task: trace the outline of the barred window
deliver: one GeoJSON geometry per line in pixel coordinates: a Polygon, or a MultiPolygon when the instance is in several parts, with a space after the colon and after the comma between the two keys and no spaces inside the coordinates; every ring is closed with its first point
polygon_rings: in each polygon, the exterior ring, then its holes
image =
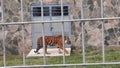
{"type": "Polygon", "coordinates": [[[41,16],[41,7],[33,7],[33,16],[41,16]]]}
{"type": "MultiPolygon", "coordinates": [[[[41,16],[42,15],[41,12],[41,7],[33,7],[33,16],[41,16]]],[[[43,7],[43,16],[49,16],[50,12],[49,14],[49,7],[43,7]]]]}
{"type": "MultiPolygon", "coordinates": [[[[68,6],[63,6],[63,10],[62,12],[61,11],[61,6],[60,5],[54,6],[55,5],[51,5],[49,6],[44,6],[43,8],[43,16],[51,16],[49,15],[54,16],[62,16],[62,14],[63,11],[63,15],[64,16],[68,16],[69,12],[68,10],[68,6]]],[[[37,6],[36,8],[35,5],[32,9],[32,14],[34,17],[39,16],[41,16],[42,15],[41,12],[41,6],[37,6]]]]}
{"type": "MultiPolygon", "coordinates": [[[[52,8],[52,16],[61,16],[62,12],[61,14],[61,6],[55,6],[53,7],[52,8]]],[[[63,11],[63,16],[69,15],[68,14],[68,6],[63,6],[63,10],[62,13],[63,11]]]]}

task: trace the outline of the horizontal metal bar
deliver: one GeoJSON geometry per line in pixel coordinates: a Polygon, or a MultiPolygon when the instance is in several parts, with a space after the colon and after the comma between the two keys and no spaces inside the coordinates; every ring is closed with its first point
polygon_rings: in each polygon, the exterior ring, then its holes
{"type": "Polygon", "coordinates": [[[101,65],[109,65],[120,64],[120,62],[107,62],[105,63],[87,63],[75,64],[57,64],[45,65],[31,65],[19,66],[6,66],[6,67],[11,68],[15,68],[22,67],[20,68],[29,67],[27,68],[36,67],[46,67],[59,66],[84,66],[82,65],[88,66],[101,65]]]}
{"type": "Polygon", "coordinates": [[[115,19],[120,19],[120,17],[112,17],[110,18],[96,18],[82,19],[77,19],[63,20],[59,20],[45,21],[33,21],[19,22],[12,22],[0,23],[0,25],[15,25],[28,24],[37,24],[44,23],[48,23],[52,22],[52,23],[65,22],[71,22],[84,21],[89,21],[102,20],[115,19]]]}

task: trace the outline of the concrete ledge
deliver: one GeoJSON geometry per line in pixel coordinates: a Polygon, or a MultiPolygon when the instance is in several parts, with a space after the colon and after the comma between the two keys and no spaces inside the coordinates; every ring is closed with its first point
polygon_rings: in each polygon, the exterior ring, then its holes
{"type": "MultiPolygon", "coordinates": [[[[63,49],[62,51],[61,49],[62,53],[61,54],[59,53],[58,48],[48,48],[47,51],[51,54],[44,54],[47,56],[63,56],[63,49]]],[[[41,54],[34,53],[35,49],[32,49],[27,56],[28,57],[37,57],[44,56],[43,49],[43,48],[39,50],[39,53],[41,54]]],[[[71,48],[65,48],[69,53],[70,54],[65,54],[65,56],[70,56],[71,50],[71,48]]]]}

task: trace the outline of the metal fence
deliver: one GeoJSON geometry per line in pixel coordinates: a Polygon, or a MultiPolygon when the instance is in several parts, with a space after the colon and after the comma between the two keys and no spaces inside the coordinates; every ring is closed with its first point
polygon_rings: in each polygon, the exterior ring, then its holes
{"type": "MultiPolygon", "coordinates": [[[[3,23],[3,16],[4,14],[2,9],[2,23],[0,23],[1,27],[2,25],[2,30],[4,33],[4,38],[5,36],[5,32],[4,32],[7,24],[8,25],[21,25],[22,27],[22,38],[23,38],[22,40],[23,44],[25,44],[25,42],[24,29],[26,24],[42,24],[42,31],[43,41],[44,39],[44,32],[45,26],[44,28],[45,23],[53,22],[54,23],[61,23],[62,35],[64,39],[64,22],[79,22],[83,25],[81,25],[82,29],[82,53],[81,53],[82,55],[81,56],[83,56],[78,58],[82,58],[82,61],[78,60],[78,62],[74,63],[68,63],[66,59],[67,59],[65,55],[65,53],[63,53],[62,62],[57,64],[58,63],[52,64],[47,64],[47,58],[45,54],[44,55],[42,59],[43,59],[43,64],[34,65],[30,65],[26,64],[26,61],[25,48],[23,50],[23,65],[19,66],[7,66],[6,63],[7,59],[6,61],[6,51],[5,44],[5,40],[3,37],[3,45],[2,43],[3,47],[3,67],[6,67],[4,68],[9,67],[7,68],[11,67],[15,68],[20,67],[29,67],[27,68],[32,67],[47,67],[45,68],[50,67],[67,67],[71,68],[70,67],[74,68],[72,67],[76,68],[80,66],[84,68],[90,68],[86,66],[92,66],[97,65],[102,67],[99,68],[106,68],[106,65],[115,65],[120,64],[120,62],[119,61],[115,62],[106,62],[105,55],[106,55],[104,41],[104,25],[103,21],[101,24],[102,24],[101,35],[102,33],[102,51],[101,53],[102,57],[101,61],[103,62],[89,62],[91,63],[86,62],[86,58],[84,57],[86,57],[85,44],[84,27],[85,29],[84,25],[85,21],[101,21],[112,19],[119,20],[120,18],[120,17],[108,18],[103,18],[103,7],[102,4],[103,0],[101,0],[101,16],[102,18],[96,18],[84,19],[83,14],[84,10],[83,12],[82,5],[82,1],[81,4],[81,19],[76,19],[66,20],[62,20],[63,18],[63,12],[61,12],[62,14],[61,20],[45,21],[41,20],[43,21],[32,21],[24,22],[23,19],[23,11],[22,6],[23,8],[22,1],[22,0],[21,1],[21,22],[17,22],[3,23]]],[[[1,0],[1,4],[2,8],[4,8],[3,5],[3,0],[1,0]]],[[[63,0],[61,0],[61,6],[63,6],[63,0]]],[[[43,5],[42,0],[41,1],[41,6],[43,5]]],[[[41,12],[42,14],[41,16],[43,17],[43,12],[41,12]]],[[[61,11],[64,9],[62,8],[61,8],[62,10],[61,11]]],[[[43,11],[43,9],[40,10],[43,11]]],[[[23,45],[24,48],[25,45],[23,45]]],[[[42,47],[45,48],[45,47],[46,46],[42,47]]],[[[73,58],[69,59],[70,60],[73,58]]],[[[73,60],[75,59],[74,57],[73,60]]],[[[81,55],[77,55],[79,56],[81,55]]],[[[44,44],[44,41],[43,42],[44,44]]],[[[64,47],[64,44],[63,45],[64,47]]]]}

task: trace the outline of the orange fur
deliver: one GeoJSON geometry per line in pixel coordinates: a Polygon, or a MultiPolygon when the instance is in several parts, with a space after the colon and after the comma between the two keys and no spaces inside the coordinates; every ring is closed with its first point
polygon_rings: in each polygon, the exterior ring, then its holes
{"type": "MultiPolygon", "coordinates": [[[[45,41],[45,53],[48,54],[49,54],[47,51],[47,47],[48,45],[53,46],[57,45],[57,46],[59,49],[59,53],[61,53],[60,49],[62,49],[63,50],[62,36],[63,35],[58,35],[60,36],[46,36],[44,37],[45,41]]],[[[33,52],[38,53],[38,50],[42,48],[43,46],[43,37],[39,37],[37,40],[37,46],[36,51],[33,52]]],[[[69,38],[66,36],[64,36],[64,41],[68,41],[65,43],[70,44],[71,43],[69,38]]],[[[68,54],[69,52],[65,49],[64,48],[65,53],[68,54]]]]}

